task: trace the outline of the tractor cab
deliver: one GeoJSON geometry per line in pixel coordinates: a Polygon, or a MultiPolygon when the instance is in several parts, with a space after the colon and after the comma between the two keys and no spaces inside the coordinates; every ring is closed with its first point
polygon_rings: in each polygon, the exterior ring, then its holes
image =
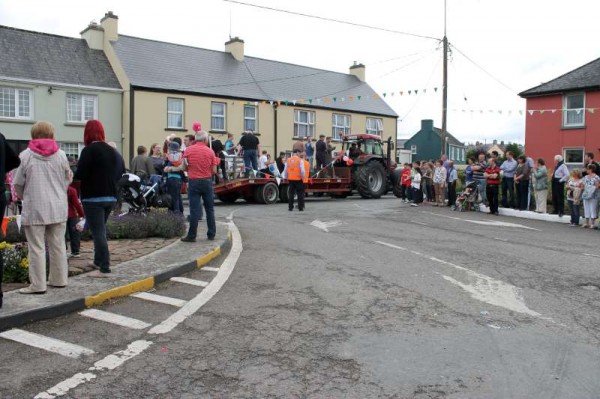
{"type": "Polygon", "coordinates": [[[367,134],[362,134],[358,135],[345,136],[343,139],[343,143],[342,148],[346,155],[355,161],[358,159],[358,163],[374,156],[384,158],[384,152],[382,142],[379,136],[367,134]]]}

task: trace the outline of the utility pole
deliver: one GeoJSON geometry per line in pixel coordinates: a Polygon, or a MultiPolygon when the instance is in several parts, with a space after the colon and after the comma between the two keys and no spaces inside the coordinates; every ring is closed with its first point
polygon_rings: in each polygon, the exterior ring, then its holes
{"type": "Polygon", "coordinates": [[[448,72],[448,41],[446,33],[446,12],[447,0],[444,0],[444,26],[443,49],[443,85],[442,118],[442,125],[441,138],[441,156],[446,152],[446,145],[447,127],[447,106],[448,72]]]}

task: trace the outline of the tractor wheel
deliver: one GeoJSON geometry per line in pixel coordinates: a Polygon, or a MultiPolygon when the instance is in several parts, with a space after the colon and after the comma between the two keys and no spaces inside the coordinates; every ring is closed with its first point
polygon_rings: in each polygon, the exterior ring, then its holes
{"type": "Polygon", "coordinates": [[[387,183],[384,168],[382,164],[376,161],[372,161],[356,169],[356,187],[359,194],[364,198],[370,198],[377,199],[381,197],[386,190],[386,185],[387,183]]]}
{"type": "Polygon", "coordinates": [[[255,198],[258,203],[268,204],[267,205],[275,203],[279,200],[279,188],[275,182],[269,182],[264,185],[257,187],[255,190],[255,198]]]}
{"type": "Polygon", "coordinates": [[[280,202],[284,203],[288,203],[289,197],[289,185],[285,184],[279,186],[279,196],[280,202]]]}
{"type": "Polygon", "coordinates": [[[240,196],[236,193],[228,193],[226,194],[218,194],[217,197],[221,202],[226,203],[234,203],[239,197],[240,196]]]}
{"type": "Polygon", "coordinates": [[[397,198],[401,198],[402,196],[401,181],[401,173],[399,169],[397,169],[393,172],[392,179],[392,189],[393,193],[397,198]]]}

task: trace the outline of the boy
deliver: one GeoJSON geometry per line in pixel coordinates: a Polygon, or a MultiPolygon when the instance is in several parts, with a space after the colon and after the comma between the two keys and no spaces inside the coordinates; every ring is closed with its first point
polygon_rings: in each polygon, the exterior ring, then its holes
{"type": "Polygon", "coordinates": [[[412,175],[412,171],[409,163],[404,163],[403,168],[401,175],[401,200],[407,203],[412,199],[411,180],[412,175]]]}

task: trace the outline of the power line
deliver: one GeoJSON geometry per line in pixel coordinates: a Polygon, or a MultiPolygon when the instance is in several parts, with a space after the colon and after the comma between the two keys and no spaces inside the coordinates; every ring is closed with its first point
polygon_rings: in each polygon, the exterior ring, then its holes
{"type": "Polygon", "coordinates": [[[417,59],[411,61],[401,66],[383,74],[371,80],[372,81],[374,81],[390,75],[398,71],[416,63],[426,58],[432,53],[433,53],[439,50],[435,49],[425,54],[421,57],[417,59]]]}
{"type": "MultiPolygon", "coordinates": [[[[425,85],[425,87],[429,87],[429,85],[434,75],[437,70],[442,59],[438,58],[437,62],[434,67],[425,85]]],[[[419,96],[415,101],[411,107],[402,118],[399,118],[400,121],[403,121],[414,109],[419,102],[422,97],[423,96],[419,96]]]]}
{"type": "Polygon", "coordinates": [[[419,38],[439,41],[441,39],[429,36],[394,30],[380,27],[357,23],[314,15],[297,12],[265,6],[234,0],[222,0],[225,2],[251,7],[294,15],[342,24],[385,32],[410,36],[419,38]]]}

